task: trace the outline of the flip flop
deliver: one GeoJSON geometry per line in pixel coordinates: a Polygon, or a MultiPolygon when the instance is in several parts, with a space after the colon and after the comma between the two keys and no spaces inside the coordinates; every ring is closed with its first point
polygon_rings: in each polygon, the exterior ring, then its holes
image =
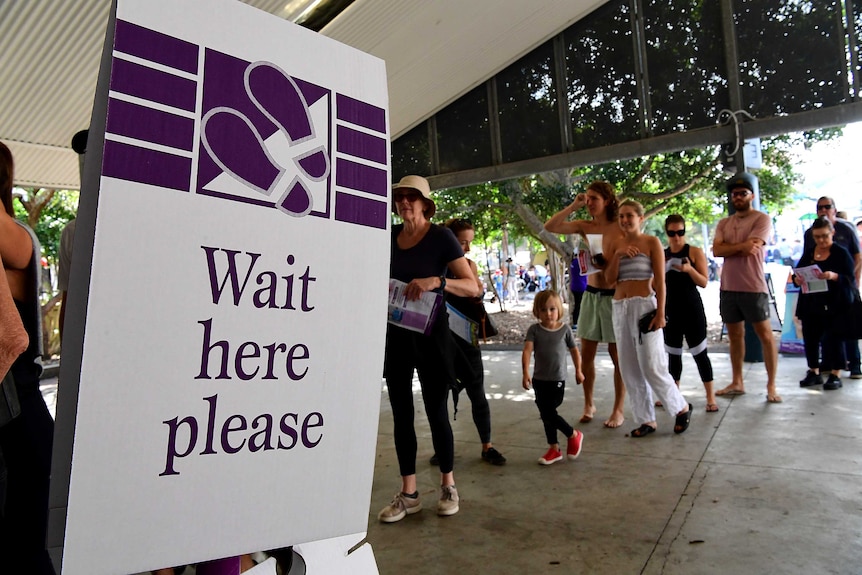
{"type": "Polygon", "coordinates": [[[706,406],[706,410],[704,410],[708,413],[712,413],[717,412],[719,411],[719,407],[717,404],[711,403],[707,403],[706,406]]]}
{"type": "Polygon", "coordinates": [[[634,430],[630,433],[631,437],[637,438],[644,437],[655,432],[656,428],[646,424],[642,424],[640,427],[634,430]]]}
{"type": "Polygon", "coordinates": [[[715,392],[717,396],[738,396],[743,395],[746,393],[744,390],[730,389],[724,389],[715,392]]]}
{"type": "Polygon", "coordinates": [[[579,419],[580,424],[581,423],[588,423],[592,421],[593,417],[585,414],[579,419]]]}
{"type": "Polygon", "coordinates": [[[767,394],[767,400],[766,398],[767,403],[781,403],[783,402],[782,398],[778,395],[771,395],[767,394]]]}
{"type": "Polygon", "coordinates": [[[688,405],[689,409],[684,413],[677,415],[675,419],[674,434],[680,434],[687,430],[689,426],[691,420],[691,416],[693,411],[693,406],[689,403],[688,405]]]}

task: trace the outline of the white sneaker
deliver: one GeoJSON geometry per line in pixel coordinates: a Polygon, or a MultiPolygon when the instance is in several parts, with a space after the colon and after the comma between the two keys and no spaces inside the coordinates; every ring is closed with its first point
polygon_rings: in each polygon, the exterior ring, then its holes
{"type": "Polygon", "coordinates": [[[459,498],[457,490],[454,485],[441,486],[441,496],[438,502],[437,509],[437,514],[441,516],[450,516],[456,514],[459,510],[459,498]]]}
{"type": "Polygon", "coordinates": [[[413,514],[419,512],[422,508],[421,502],[418,496],[414,499],[406,496],[400,491],[395,496],[392,502],[381,510],[378,514],[379,521],[386,523],[393,523],[399,521],[409,514],[413,514]]]}

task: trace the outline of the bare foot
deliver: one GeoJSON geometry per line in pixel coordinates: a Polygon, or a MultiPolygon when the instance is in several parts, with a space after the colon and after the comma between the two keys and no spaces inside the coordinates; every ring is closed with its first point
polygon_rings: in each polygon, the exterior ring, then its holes
{"type": "Polygon", "coordinates": [[[767,403],[782,403],[782,398],[777,394],[774,383],[773,385],[767,385],[767,403]]]}
{"type": "Polygon", "coordinates": [[[624,421],[624,417],[622,413],[616,411],[604,422],[604,426],[608,428],[617,428],[621,426],[624,421]]]}
{"type": "Polygon", "coordinates": [[[715,392],[716,396],[734,396],[741,395],[745,394],[744,386],[741,384],[732,384],[722,389],[715,392]]]}
{"type": "Polygon", "coordinates": [[[588,408],[585,407],[584,413],[578,422],[582,423],[590,423],[593,418],[596,412],[596,407],[592,406],[588,408]]]}

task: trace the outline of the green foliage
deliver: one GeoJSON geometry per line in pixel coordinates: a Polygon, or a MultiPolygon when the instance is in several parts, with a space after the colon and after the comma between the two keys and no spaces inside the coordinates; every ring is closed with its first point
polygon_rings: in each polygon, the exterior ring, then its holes
{"type": "Polygon", "coordinates": [[[41,244],[43,256],[47,258],[50,264],[56,265],[60,238],[63,227],[76,215],[79,191],[61,190],[54,191],[49,201],[43,205],[39,204],[37,200],[41,198],[40,194],[47,194],[46,190],[35,188],[16,189],[16,196],[19,201],[14,202],[15,216],[25,222],[33,222],[34,216],[38,218],[33,228],[41,244]],[[38,214],[30,214],[26,206],[31,206],[30,210],[38,210],[38,214]]]}

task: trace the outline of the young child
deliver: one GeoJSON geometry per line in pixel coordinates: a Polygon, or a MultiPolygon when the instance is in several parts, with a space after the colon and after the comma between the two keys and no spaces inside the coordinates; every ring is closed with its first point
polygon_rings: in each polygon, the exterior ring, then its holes
{"type": "Polygon", "coordinates": [[[543,290],[534,297],[533,314],[539,321],[528,329],[522,354],[523,384],[524,389],[534,388],[536,402],[544,427],[549,449],[537,462],[542,465],[550,465],[563,459],[557,437],[557,430],[562,431],[567,436],[567,457],[572,460],[578,458],[583,442],[583,434],[575,429],[558,414],[557,409],[563,402],[566,376],[566,350],[570,353],[575,366],[577,384],[585,379],[581,369],[581,358],[572,332],[568,325],[562,322],[562,302],[558,294],[552,290],[543,290]],[[535,350],[533,378],[529,375],[530,359],[535,350]]]}

